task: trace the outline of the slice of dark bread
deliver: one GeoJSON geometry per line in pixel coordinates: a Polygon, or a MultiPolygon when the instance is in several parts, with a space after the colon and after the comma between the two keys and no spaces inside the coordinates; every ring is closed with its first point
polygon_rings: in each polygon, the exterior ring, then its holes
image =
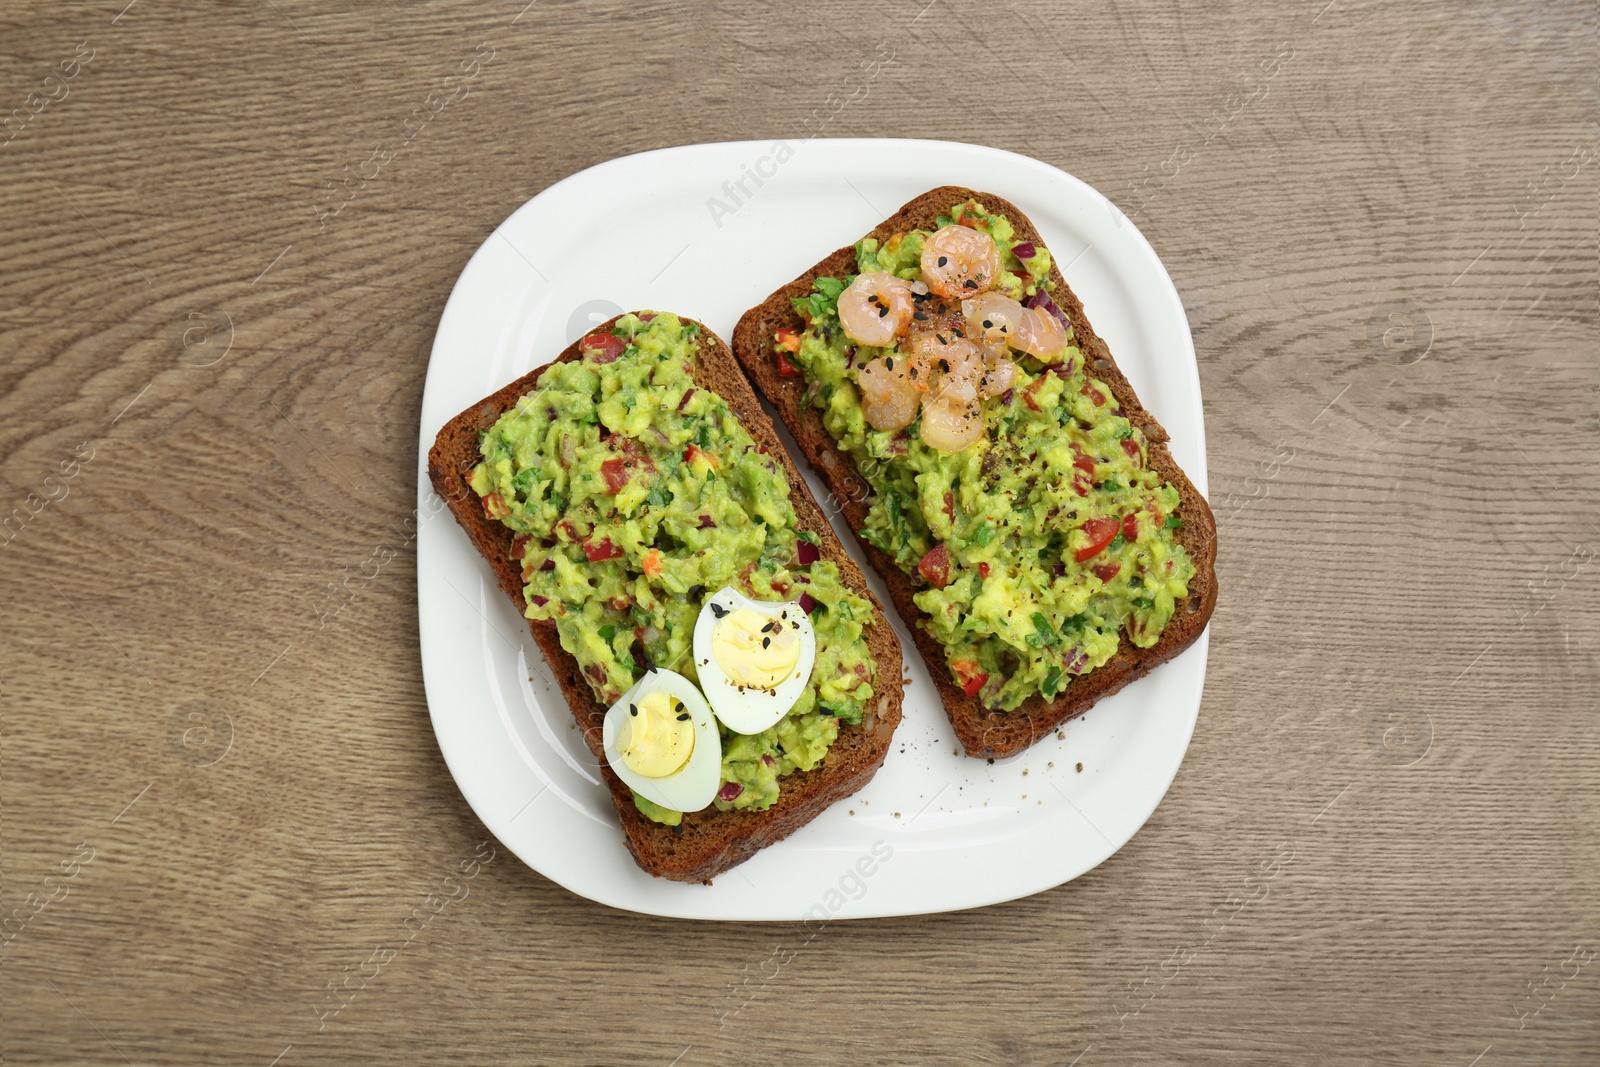
{"type": "MultiPolygon", "coordinates": [[[[835,802],[865,787],[885,759],[891,737],[901,718],[902,664],[899,643],[858,567],[843,549],[723,340],[701,324],[693,377],[698,384],[722,397],[750,434],[784,466],[799,527],[819,534],[821,558],[835,562],[845,585],[873,605],[873,617],[863,634],[877,665],[874,697],[861,725],[840,724],[838,737],[818,767],[781,778],[779,799],[766,811],[720,811],[713,807],[685,815],[678,829],[645,819],[634,804],[631,791],[611,769],[604,756],[601,738],[606,706],[598,703],[575,658],[562,648],[554,622],[530,621],[532,635],[544,654],[610,790],[628,848],[641,868],[656,876],[687,882],[706,882],[795,831],[835,802]]],[[[445,423],[429,453],[430,480],[521,613],[526,609],[520,565],[510,557],[512,530],[487,516],[466,481],[479,461],[479,431],[489,429],[522,395],[533,390],[547,363],[512,382],[445,423]]],[[[580,347],[574,342],[554,362],[578,360],[580,347]]],[[[607,330],[618,320],[612,319],[596,329],[607,330]]]]}
{"type": "MultiPolygon", "coordinates": [[[[1126,416],[1143,431],[1149,442],[1149,464],[1177,489],[1181,498],[1177,513],[1184,525],[1175,533],[1195,563],[1196,575],[1156,645],[1141,650],[1125,640],[1112,660],[1085,675],[1074,678],[1052,701],[1037,693],[1011,712],[989,712],[952,682],[941,643],[920,625],[922,614],[911,598],[923,585],[899,569],[890,556],[858,537],[870,563],[882,576],[932,675],[956,734],[968,755],[993,758],[1017,753],[1192,644],[1207,625],[1216,601],[1215,521],[1206,501],[1171,457],[1167,433],[1143,407],[1053,262],[1054,300],[1073,324],[1074,344],[1083,352],[1089,373],[1109,385],[1126,416]]],[[[801,403],[806,379],[778,375],[771,345],[779,327],[804,328],[805,322],[793,309],[791,300],[809,295],[816,277],[842,278],[857,271],[854,244],[835,252],[741,317],[733,336],[734,354],[756,387],[776,409],[802,451],[824,480],[853,530],[860,531],[874,494],[847,454],[837,448],[817,409],[801,403]]],[[[918,196],[866,235],[881,240],[913,229],[936,230],[936,218],[970,198],[992,213],[1002,214],[1012,223],[1018,239],[1046,243],[1025,214],[1013,204],[992,194],[947,185],[918,196]]]]}

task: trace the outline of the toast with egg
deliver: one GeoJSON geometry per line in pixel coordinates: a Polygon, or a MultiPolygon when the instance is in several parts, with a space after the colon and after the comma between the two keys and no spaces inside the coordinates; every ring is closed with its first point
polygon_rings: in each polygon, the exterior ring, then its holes
{"type": "MultiPolygon", "coordinates": [[[[1140,649],[1124,639],[1111,660],[1071,680],[1050,699],[1037,692],[1012,711],[990,711],[953,681],[942,644],[920,624],[924,614],[911,599],[924,586],[895,565],[894,559],[859,535],[874,493],[849,454],[838,448],[816,407],[804,402],[806,378],[780,372],[773,344],[779,330],[803,330],[806,323],[793,307],[793,300],[807,297],[818,277],[843,278],[856,273],[856,245],[849,245],[832,253],[742,316],[733,334],[734,355],[758,391],[771,403],[857,535],[869,562],[884,580],[926,663],[960,743],[969,756],[993,758],[1013,755],[1056,731],[1060,725],[1192,645],[1206,627],[1216,602],[1216,526],[1206,500],[1175,462],[1167,446],[1168,434],[1143,406],[1052,260],[1048,276],[1055,286],[1050,295],[1069,321],[1075,344],[1131,422],[1143,431],[1149,446],[1148,465],[1178,490],[1181,527],[1174,533],[1195,564],[1195,576],[1154,646],[1140,649]]],[[[947,185],[916,197],[866,235],[880,242],[915,229],[936,230],[936,220],[954,205],[973,199],[1009,220],[1019,239],[1046,244],[1024,212],[1000,196],[947,185]]]]}
{"type": "MultiPolygon", "coordinates": [[[[860,724],[840,723],[838,735],[818,767],[785,775],[777,802],[762,811],[706,809],[684,814],[677,828],[652,821],[639,812],[630,790],[610,767],[602,747],[602,725],[608,708],[598,702],[576,659],[562,647],[554,622],[530,621],[531,634],[543,653],[616,806],[625,844],[640,867],[653,875],[682,882],[706,882],[790,834],[837,801],[858,791],[870,781],[887,755],[890,739],[901,718],[902,664],[898,640],[856,564],[840,544],[725,343],[701,323],[692,377],[700,386],[720,396],[756,442],[778,460],[788,478],[791,502],[801,527],[818,535],[821,557],[836,564],[844,584],[873,606],[873,618],[862,634],[878,667],[873,696],[860,724]]],[[[522,614],[526,608],[521,565],[511,557],[513,532],[487,515],[467,480],[480,461],[479,436],[537,384],[548,363],[515,380],[451,419],[439,432],[427,458],[430,479],[475,548],[484,556],[502,588],[522,614]]],[[[573,342],[552,363],[580,360],[580,342],[573,342]]],[[[609,331],[615,318],[592,331],[609,331]]]]}

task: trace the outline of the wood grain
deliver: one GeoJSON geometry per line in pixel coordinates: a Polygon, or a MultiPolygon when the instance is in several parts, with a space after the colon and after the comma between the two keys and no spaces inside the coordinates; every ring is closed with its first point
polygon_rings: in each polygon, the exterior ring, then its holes
{"type": "Polygon", "coordinates": [[[190,5],[22,1],[0,15],[0,190],[0,513],[38,511],[0,533],[0,878],[1,939],[0,1048],[7,1063],[908,1063],[1588,1063],[1600,1045],[1600,941],[1596,694],[1600,687],[1599,566],[1574,562],[1600,548],[1599,276],[1600,104],[1593,5],[1494,2],[1044,5],[669,3],[424,3],[336,8],[300,0],[190,5]],[[1152,241],[1183,295],[1201,364],[1221,584],[1203,713],[1181,773],[1153,819],[1115,858],[1065,888],[973,913],[831,925],[815,941],[784,925],[709,926],[619,915],[552,886],[497,845],[460,798],[429,731],[418,663],[412,542],[417,414],[431,338],[455,276],[499,219],[563,176],[626,152],[695,141],[793,136],[879,41],[896,57],[824,134],[962,139],[1033,154],[1106,192],[1152,241]],[[414,132],[405,119],[483,42],[493,51],[468,92],[414,132]],[[334,216],[327,188],[382,144],[405,146],[334,216]],[[477,863],[467,891],[419,929],[404,923],[464,863],[477,863]],[[339,582],[386,547],[395,557],[353,589],[339,582]],[[83,45],[94,54],[70,80],[47,82],[83,45]],[[760,965],[782,946],[799,952],[770,982],[760,965]],[[328,989],[379,967],[353,998],[328,989]]]}

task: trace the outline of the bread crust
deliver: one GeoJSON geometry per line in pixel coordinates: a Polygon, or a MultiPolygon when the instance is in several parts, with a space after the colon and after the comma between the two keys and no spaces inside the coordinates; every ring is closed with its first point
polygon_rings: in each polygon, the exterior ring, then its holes
{"type": "MultiPolygon", "coordinates": [[[[903,692],[900,644],[855,562],[846,554],[725,343],[706,327],[701,326],[693,376],[699,385],[720,395],[753,438],[784,466],[799,527],[819,534],[821,558],[835,562],[845,585],[872,605],[873,618],[863,635],[878,666],[874,697],[861,725],[840,724],[839,736],[817,768],[784,776],[778,801],[764,811],[719,811],[714,807],[684,815],[681,828],[663,826],[644,817],[633,803],[631,791],[614,773],[604,757],[601,739],[606,706],[597,703],[576,659],[561,646],[554,622],[530,621],[532,635],[545,656],[587,744],[595,756],[618,813],[626,845],[640,867],[657,877],[703,884],[800,828],[836,801],[866,786],[886,757],[893,732],[900,720],[903,692]]],[[[535,369],[461,412],[441,429],[428,455],[429,478],[520,613],[526,608],[520,568],[509,556],[513,534],[507,526],[487,517],[466,479],[480,460],[477,437],[531,389],[548,366],[580,358],[576,341],[550,363],[535,369]]],[[[618,320],[614,318],[595,329],[607,330],[618,320]]]]}
{"type": "MultiPolygon", "coordinates": [[[[858,536],[872,499],[871,489],[824,427],[819,410],[801,403],[806,379],[780,377],[771,354],[771,340],[778,327],[804,328],[804,321],[793,309],[791,300],[809,295],[813,278],[855,273],[855,245],[837,250],[742,316],[731,339],[735,356],[755,386],[772,405],[841,508],[873,568],[881,575],[929,670],[960,743],[969,756],[995,758],[1016,754],[1193,644],[1208,623],[1217,598],[1215,521],[1207,502],[1170,455],[1167,432],[1144,408],[1103,341],[1092,329],[1081,305],[1052,260],[1053,300],[1070,319],[1076,343],[1093,375],[1109,386],[1128,419],[1143,430],[1149,444],[1148,463],[1179,491],[1182,527],[1175,533],[1194,561],[1196,575],[1156,645],[1144,650],[1125,640],[1109,662],[1071,681],[1052,701],[1037,693],[1010,712],[990,712],[954,684],[945,663],[943,645],[920,624],[923,615],[911,598],[922,587],[896,566],[890,556],[858,536]]],[[[914,229],[936,230],[936,217],[970,198],[1010,220],[1019,239],[1046,243],[1023,211],[997,195],[944,185],[913,199],[865,236],[880,240],[914,229]]]]}

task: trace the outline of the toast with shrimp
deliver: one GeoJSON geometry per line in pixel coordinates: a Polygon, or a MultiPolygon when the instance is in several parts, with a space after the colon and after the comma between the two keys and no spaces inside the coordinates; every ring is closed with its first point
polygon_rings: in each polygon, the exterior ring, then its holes
{"type": "Polygon", "coordinates": [[[1000,196],[943,186],[912,200],[855,244],[837,250],[742,316],[732,337],[735,356],[819,474],[888,590],[929,668],[957,737],[969,756],[995,758],[1017,753],[1196,642],[1210,618],[1217,597],[1215,523],[1207,502],[1173,459],[1165,430],[1142,405],[1024,212],[1000,196]]]}
{"type": "Polygon", "coordinates": [[[614,802],[626,847],[645,872],[674,881],[706,882],[791,833],[870,781],[883,761],[902,711],[901,656],[898,641],[859,569],[840,544],[724,342],[694,320],[645,312],[611,319],[543,365],[472,405],[442,426],[427,458],[431,482],[530,626],[614,802]],[[789,743],[728,734],[720,740],[730,762],[735,736],[747,747],[749,764],[727,762],[714,806],[667,814],[640,801],[609,763],[604,740],[606,711],[634,680],[671,670],[693,673],[669,632],[692,626],[707,586],[678,589],[673,583],[714,577],[692,548],[719,534],[713,514],[729,532],[718,561],[738,588],[800,603],[818,615],[854,603],[859,617],[837,631],[851,646],[845,658],[825,655],[826,623],[819,621],[812,684],[823,687],[823,665],[856,664],[842,691],[828,690],[831,709],[783,719],[813,743],[807,761],[783,774],[789,743]],[[797,558],[777,558],[769,546],[740,569],[746,530],[786,530],[797,558]],[[737,807],[734,785],[745,774],[777,793],[767,806],[737,807]],[[606,531],[647,529],[660,520],[655,542],[615,548],[606,531]],[[539,511],[559,492],[549,514],[559,520],[540,538],[539,511]],[[520,459],[493,452],[494,442],[512,439],[520,459]],[[540,594],[548,580],[562,583],[559,601],[540,594]],[[766,521],[744,519],[743,507],[759,507],[766,521]],[[813,744],[838,729],[820,758],[813,744]],[[678,510],[708,513],[679,523],[678,510]],[[686,616],[675,614],[682,602],[693,602],[686,616]]]}

